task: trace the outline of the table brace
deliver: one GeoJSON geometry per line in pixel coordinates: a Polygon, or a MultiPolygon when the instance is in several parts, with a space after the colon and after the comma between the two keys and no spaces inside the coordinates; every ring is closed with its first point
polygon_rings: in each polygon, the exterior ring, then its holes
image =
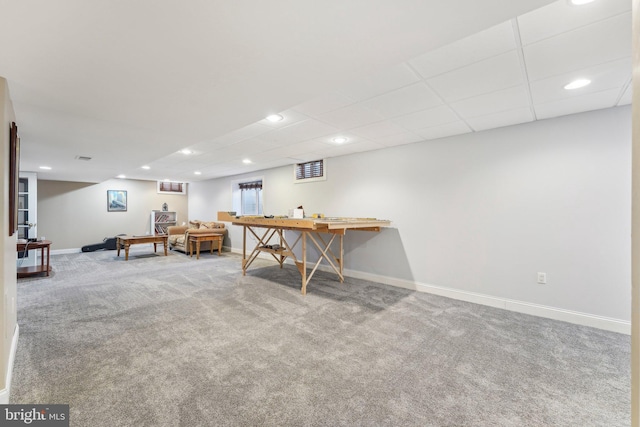
{"type": "Polygon", "coordinates": [[[261,252],[270,253],[282,268],[286,258],[291,257],[302,276],[301,281],[301,293],[306,295],[306,287],[323,259],[325,259],[339,277],[340,283],[344,282],[343,267],[343,255],[344,251],[343,238],[345,233],[344,229],[326,231],[333,236],[327,241],[317,231],[295,230],[299,234],[292,246],[288,243],[283,233],[286,228],[273,228],[267,227],[264,233],[260,236],[251,225],[243,225],[243,252],[242,267],[244,276],[249,267],[261,252]],[[319,251],[320,255],[313,265],[311,272],[307,275],[307,236],[319,251]],[[257,243],[247,258],[247,229],[257,239],[257,243]],[[274,249],[267,247],[270,240],[277,234],[281,249],[274,249]],[[336,236],[339,236],[339,258],[335,255],[331,248],[336,236]],[[301,240],[302,242],[302,260],[298,259],[293,250],[301,240]]]}

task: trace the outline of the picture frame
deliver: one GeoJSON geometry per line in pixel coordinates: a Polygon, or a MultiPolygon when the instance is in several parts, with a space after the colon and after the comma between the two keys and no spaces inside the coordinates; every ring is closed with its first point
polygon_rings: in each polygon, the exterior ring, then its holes
{"type": "Polygon", "coordinates": [[[107,208],[108,212],[127,212],[127,191],[123,190],[107,190],[107,208]]]}
{"type": "Polygon", "coordinates": [[[17,201],[18,197],[19,177],[20,147],[20,141],[18,137],[18,132],[16,123],[12,121],[10,128],[9,161],[9,236],[11,236],[18,231],[18,206],[17,201]]]}

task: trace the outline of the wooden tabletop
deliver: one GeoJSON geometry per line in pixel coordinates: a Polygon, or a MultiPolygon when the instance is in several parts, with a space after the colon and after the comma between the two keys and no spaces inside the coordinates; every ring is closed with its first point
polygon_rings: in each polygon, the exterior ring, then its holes
{"type": "Polygon", "coordinates": [[[37,241],[22,243],[17,243],[17,250],[19,251],[23,251],[26,247],[29,249],[38,249],[44,247],[52,245],[52,241],[46,240],[40,240],[42,241],[37,241]]]}
{"type": "Polygon", "coordinates": [[[275,227],[280,228],[321,231],[324,230],[354,229],[373,230],[379,231],[380,227],[389,227],[392,221],[373,218],[357,218],[341,217],[319,218],[288,218],[280,217],[266,218],[263,216],[246,216],[234,217],[219,211],[218,216],[218,220],[229,221],[236,225],[242,225],[260,227],[275,227]]]}
{"type": "Polygon", "coordinates": [[[116,236],[120,241],[132,243],[141,243],[146,242],[150,243],[157,242],[162,242],[168,239],[168,235],[164,234],[160,234],[156,235],[152,235],[130,236],[116,236]]]}

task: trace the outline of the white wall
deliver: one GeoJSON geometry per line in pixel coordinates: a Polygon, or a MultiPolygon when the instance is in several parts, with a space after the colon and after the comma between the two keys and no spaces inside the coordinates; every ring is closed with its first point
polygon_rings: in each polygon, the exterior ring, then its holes
{"type": "Polygon", "coordinates": [[[187,220],[187,195],[158,194],[155,181],[112,179],[98,184],[60,181],[38,180],[38,234],[52,241],[52,251],[69,250],[77,250],[85,245],[102,242],[105,237],[111,237],[119,234],[142,235],[150,232],[152,210],[162,210],[162,203],[167,203],[169,211],[176,211],[179,224],[187,220]],[[107,212],[107,190],[127,190],[127,212],[107,212]]]}
{"type": "MultiPolygon", "coordinates": [[[[288,209],[302,204],[307,212],[321,212],[331,216],[375,217],[392,220],[394,225],[380,233],[348,232],[346,239],[345,267],[354,275],[503,307],[574,321],[584,313],[590,318],[581,322],[599,327],[598,318],[622,324],[625,332],[630,318],[630,271],[631,107],[621,107],[347,156],[327,159],[328,180],[306,184],[292,184],[291,166],[263,171],[264,181],[265,214],[286,214],[288,209]],[[548,284],[537,285],[537,272],[547,272],[548,284]]],[[[188,210],[192,217],[232,208],[230,181],[235,177],[192,184],[188,210]]],[[[231,226],[227,244],[238,250],[242,247],[241,227],[231,226]]]]}
{"type": "MultiPolygon", "coordinates": [[[[2,172],[0,176],[0,186],[2,190],[2,209],[0,213],[0,244],[3,249],[3,255],[0,264],[0,294],[3,298],[0,304],[0,330],[2,334],[0,341],[0,404],[8,404],[10,393],[11,371],[17,343],[18,329],[17,325],[16,296],[17,274],[16,269],[16,246],[17,232],[9,237],[9,144],[9,131],[11,123],[16,120],[10,98],[7,84],[5,78],[0,78],[0,141],[2,165],[2,172]]],[[[20,127],[18,122],[18,135],[20,135],[20,127]]]]}

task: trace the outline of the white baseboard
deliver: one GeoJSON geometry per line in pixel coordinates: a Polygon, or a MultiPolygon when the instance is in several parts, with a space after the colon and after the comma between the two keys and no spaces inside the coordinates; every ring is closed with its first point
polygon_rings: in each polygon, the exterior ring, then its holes
{"type": "MultiPolygon", "coordinates": [[[[610,331],[630,335],[631,333],[631,322],[623,320],[547,306],[521,301],[502,298],[488,295],[421,283],[358,271],[345,269],[343,275],[347,276],[416,291],[423,292],[459,300],[531,315],[537,316],[610,331]]],[[[325,264],[321,264],[318,269],[326,272],[333,273],[333,269],[325,264]]],[[[242,254],[241,250],[229,248],[230,252],[242,254]]],[[[293,264],[292,259],[286,259],[286,263],[293,264]]]]}
{"type": "Polygon", "coordinates": [[[71,248],[67,249],[63,249],[51,250],[51,255],[70,254],[74,253],[78,253],[82,252],[81,249],[82,248],[71,248]]]}
{"type": "MultiPolygon", "coordinates": [[[[514,300],[449,288],[382,276],[350,270],[345,270],[345,276],[347,276],[389,285],[464,301],[507,310],[591,327],[629,335],[631,331],[631,322],[623,320],[574,311],[521,301],[514,300]]],[[[333,271],[329,269],[325,271],[333,271]]]]}
{"type": "Polygon", "coordinates": [[[0,404],[9,404],[13,369],[17,347],[18,340],[19,336],[19,326],[16,324],[12,340],[9,359],[7,368],[5,389],[0,389],[0,404]]]}

